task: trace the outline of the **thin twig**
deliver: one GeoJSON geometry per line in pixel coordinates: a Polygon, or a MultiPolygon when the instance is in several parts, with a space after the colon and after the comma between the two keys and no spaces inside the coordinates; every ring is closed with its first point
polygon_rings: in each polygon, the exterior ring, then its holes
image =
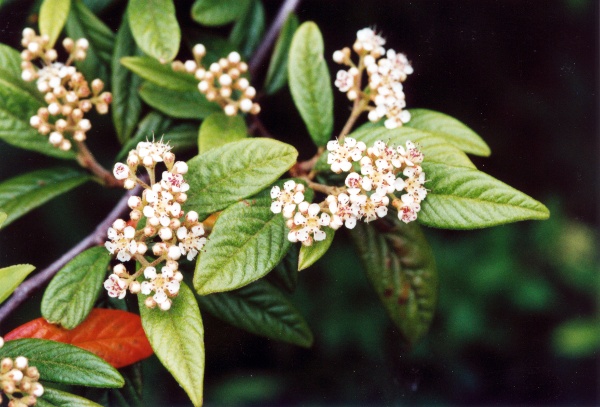
{"type": "Polygon", "coordinates": [[[252,77],[256,76],[257,71],[262,64],[279,33],[289,14],[295,10],[300,2],[300,0],[286,0],[282,5],[279,10],[267,33],[258,47],[251,60],[249,63],[249,70],[252,77]]]}
{"type": "Polygon", "coordinates": [[[116,187],[118,188],[123,186],[123,182],[116,179],[111,172],[110,172],[97,162],[95,158],[84,142],[77,141],[78,151],[77,159],[82,167],[86,168],[99,178],[106,187],[116,187]]]}
{"type": "Polygon", "coordinates": [[[76,256],[88,248],[104,243],[108,229],[117,218],[128,208],[127,203],[130,196],[139,194],[142,188],[138,186],[126,193],[102,222],[96,227],[94,231],[54,262],[31,278],[27,280],[23,283],[14,291],[12,295],[0,309],[0,323],[5,319],[23,303],[28,299],[29,295],[47,283],[62,267],[76,256]]]}

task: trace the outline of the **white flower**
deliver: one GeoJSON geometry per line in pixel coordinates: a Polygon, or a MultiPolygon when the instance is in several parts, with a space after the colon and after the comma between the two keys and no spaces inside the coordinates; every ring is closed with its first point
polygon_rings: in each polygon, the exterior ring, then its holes
{"type": "Polygon", "coordinates": [[[336,79],[334,83],[337,88],[342,92],[347,92],[355,86],[355,79],[358,73],[357,68],[351,68],[347,71],[343,70],[339,70],[336,75],[336,79]]]}
{"type": "Polygon", "coordinates": [[[328,142],[327,149],[329,152],[327,162],[331,166],[331,170],[336,173],[347,172],[351,170],[353,161],[357,161],[361,159],[362,155],[366,148],[365,142],[358,142],[353,138],[347,136],[341,146],[337,140],[332,140],[328,142]]]}
{"type": "Polygon", "coordinates": [[[123,180],[129,177],[130,173],[130,170],[128,166],[119,162],[114,165],[113,172],[113,174],[117,180],[123,180]]]}
{"type": "Polygon", "coordinates": [[[331,219],[329,215],[325,213],[321,213],[319,217],[320,208],[318,204],[310,204],[307,202],[302,202],[298,207],[299,211],[294,216],[290,233],[288,235],[288,239],[293,242],[299,241],[303,243],[304,245],[309,246],[315,241],[323,241],[326,237],[326,233],[320,228],[323,226],[329,226],[331,219]]]}
{"type": "Polygon", "coordinates": [[[329,195],[326,200],[328,204],[328,208],[332,214],[332,218],[329,227],[335,230],[339,229],[343,225],[352,230],[356,225],[357,220],[352,211],[350,198],[346,193],[342,193],[336,196],[334,195],[329,195]]]}
{"type": "Polygon", "coordinates": [[[388,209],[389,199],[387,196],[375,193],[368,197],[365,195],[361,195],[353,202],[352,207],[353,214],[358,218],[363,219],[367,222],[383,217],[387,214],[388,209]]]}
{"type": "Polygon", "coordinates": [[[109,296],[115,298],[123,299],[125,297],[128,286],[128,282],[123,279],[116,274],[111,274],[108,278],[104,283],[104,287],[107,291],[109,296]]]}
{"type": "Polygon", "coordinates": [[[141,283],[141,293],[145,295],[150,295],[154,293],[152,297],[153,301],[163,310],[168,310],[170,307],[172,298],[178,295],[180,288],[180,284],[183,279],[183,275],[179,272],[168,266],[163,266],[159,275],[154,267],[147,267],[144,271],[144,275],[147,280],[141,283]]]}
{"type": "Polygon", "coordinates": [[[111,254],[117,253],[117,259],[123,262],[130,260],[132,256],[136,254],[138,250],[137,243],[134,239],[135,235],[135,229],[130,226],[124,227],[124,222],[120,219],[114,222],[113,227],[108,229],[107,235],[110,241],[105,242],[105,246],[111,254]]]}
{"type": "Polygon", "coordinates": [[[373,29],[369,28],[365,28],[357,31],[357,38],[352,48],[359,54],[364,53],[370,53],[373,57],[377,58],[385,53],[385,49],[383,47],[385,44],[385,40],[381,36],[377,35],[373,29]]]}
{"type": "Polygon", "coordinates": [[[150,142],[149,141],[143,142],[139,142],[136,148],[137,155],[140,157],[144,165],[149,167],[153,167],[157,163],[163,161],[163,157],[165,153],[170,152],[171,146],[162,142],[162,140],[150,142]]]}
{"type": "Polygon", "coordinates": [[[152,190],[144,190],[144,197],[148,204],[144,206],[142,212],[148,219],[148,224],[155,227],[161,225],[165,227],[170,225],[172,218],[179,219],[182,215],[181,204],[175,201],[174,196],[168,191],[161,189],[161,184],[155,184],[152,190]]]}
{"type": "Polygon", "coordinates": [[[405,194],[401,196],[402,203],[398,209],[398,216],[401,221],[408,223],[417,219],[417,214],[420,210],[420,204],[414,200],[414,198],[410,194],[405,194]]]}
{"type": "Polygon", "coordinates": [[[203,237],[205,232],[202,223],[194,226],[189,230],[184,226],[178,228],[176,234],[179,241],[179,247],[183,255],[187,255],[187,259],[191,261],[205,245],[207,241],[207,237],[203,237]]]}
{"type": "Polygon", "coordinates": [[[281,213],[283,210],[283,216],[286,218],[291,218],[296,210],[296,206],[304,200],[304,185],[291,180],[287,180],[283,186],[283,190],[277,186],[273,186],[270,194],[273,201],[270,208],[273,213],[281,213]]]}
{"type": "Polygon", "coordinates": [[[174,192],[172,193],[185,192],[189,190],[189,184],[184,181],[183,176],[177,173],[173,173],[165,171],[162,174],[161,184],[164,190],[174,192]]]}

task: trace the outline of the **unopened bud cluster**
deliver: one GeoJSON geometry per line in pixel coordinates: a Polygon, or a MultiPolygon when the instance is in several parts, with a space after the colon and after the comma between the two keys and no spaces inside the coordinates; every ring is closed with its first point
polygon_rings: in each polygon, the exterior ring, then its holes
{"type": "Polygon", "coordinates": [[[198,86],[199,91],[204,94],[207,100],[218,103],[223,109],[226,115],[233,116],[240,112],[256,115],[261,111],[258,103],[253,102],[256,92],[255,88],[251,86],[247,78],[243,76],[248,70],[248,65],[242,61],[239,53],[231,52],[226,58],[222,58],[206,67],[202,65],[202,60],[206,54],[206,48],[201,44],[196,44],[193,49],[194,60],[180,61],[173,61],[172,68],[176,71],[183,72],[193,75],[199,81],[198,86]]]}
{"type": "Polygon", "coordinates": [[[340,188],[328,187],[332,191],[321,204],[304,202],[304,186],[292,180],[286,182],[281,190],[278,186],[274,186],[271,191],[272,202],[271,211],[275,213],[283,213],[289,230],[288,239],[293,242],[299,241],[306,245],[310,245],[314,242],[326,239],[326,232],[321,228],[328,227],[334,230],[344,226],[352,230],[359,219],[368,222],[387,216],[389,202],[398,210],[398,218],[406,223],[416,220],[422,201],[428,193],[424,186],[425,175],[420,164],[424,157],[414,143],[407,141],[405,146],[392,147],[381,141],[377,141],[370,147],[347,136],[341,144],[336,140],[330,141],[327,146],[329,152],[328,161],[332,171],[336,173],[349,172],[345,180],[345,187],[340,188]],[[352,171],[354,161],[360,165],[360,173],[352,171]],[[396,193],[401,193],[399,199],[396,193]]]}
{"type": "Polygon", "coordinates": [[[70,150],[72,146],[72,140],[79,142],[86,140],[86,134],[91,128],[91,122],[83,116],[95,106],[98,113],[103,114],[108,113],[108,107],[112,100],[111,92],[103,92],[104,84],[101,79],[94,79],[90,85],[83,75],[71,64],[75,61],[83,61],[86,57],[89,44],[85,37],[75,41],[70,38],[63,39],[63,46],[69,55],[65,63],[57,62],[58,54],[56,50],[50,46],[48,37],[44,35],[38,36],[33,29],[27,28],[23,31],[22,44],[25,49],[21,53],[21,59],[22,79],[28,82],[35,81],[38,89],[44,96],[47,106],[39,109],[36,115],[30,117],[30,125],[43,135],[48,135],[49,141],[52,145],[65,151],[70,150]],[[35,66],[35,62],[41,63],[42,67],[35,66]]]}
{"type": "Polygon", "coordinates": [[[401,126],[410,120],[410,113],[404,109],[406,105],[402,82],[414,71],[406,56],[391,49],[384,50],[385,40],[369,27],[357,31],[357,38],[352,48],[359,57],[358,65],[351,60],[351,49],[346,47],[333,53],[333,61],[351,67],[347,70],[341,70],[337,72],[335,83],[339,90],[346,93],[349,100],[361,99],[367,102],[368,117],[370,121],[375,122],[385,117],[385,127],[391,129],[401,126]],[[368,87],[364,92],[361,88],[361,77],[366,70],[368,78],[368,87]]]}
{"type": "Polygon", "coordinates": [[[130,223],[118,218],[108,230],[108,240],[104,246],[123,263],[133,259],[140,263],[141,267],[131,275],[123,264],[117,264],[104,284],[109,296],[121,299],[125,297],[127,289],[133,294],[141,293],[148,296],[145,303],[148,308],[158,307],[164,311],[170,309],[173,297],[178,295],[183,276],[179,270],[178,260],[183,256],[192,261],[207,241],[203,225],[198,219],[198,215],[195,211],[183,212],[182,205],[187,199],[188,184],[183,177],[188,171],[187,163],[180,161],[176,161],[169,145],[160,141],[156,142],[139,142],[135,150],[130,151],[126,163],[116,163],[113,170],[114,177],[124,181],[125,189],[132,189],[138,184],[145,187],[141,196],[131,196],[127,202],[130,209],[130,223]],[[150,179],[150,186],[140,180],[136,174],[140,167],[146,168],[150,179]],[[158,164],[163,165],[166,170],[162,172],[160,180],[156,179],[155,169],[158,164]],[[145,220],[145,226],[137,231],[135,227],[140,220],[145,220]],[[149,251],[157,258],[150,262],[146,258],[149,251]]]}
{"type": "MultiPolygon", "coordinates": [[[[39,372],[37,368],[29,365],[27,358],[20,356],[14,359],[10,358],[2,358],[0,361],[0,389],[6,396],[9,401],[8,407],[21,407],[32,406],[36,404],[37,398],[42,396],[44,392],[44,388],[38,381],[40,377],[39,372]]],[[[4,340],[0,336],[0,349],[4,344],[4,340]]],[[[3,403],[3,397],[0,392],[0,403],[3,403]]]]}

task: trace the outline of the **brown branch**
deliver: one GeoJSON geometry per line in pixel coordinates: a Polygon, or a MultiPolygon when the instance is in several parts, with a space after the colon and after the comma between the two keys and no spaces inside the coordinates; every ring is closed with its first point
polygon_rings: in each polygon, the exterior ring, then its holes
{"type": "Polygon", "coordinates": [[[142,188],[138,186],[125,194],[101,223],[96,227],[94,231],[49,266],[21,284],[13,293],[0,309],[0,323],[4,320],[24,302],[26,301],[31,294],[49,281],[60,269],[77,255],[90,247],[103,244],[106,238],[106,234],[108,229],[112,224],[122,213],[128,209],[127,202],[130,196],[140,194],[142,188]]]}
{"type": "Polygon", "coordinates": [[[111,172],[110,172],[97,162],[95,158],[84,142],[77,141],[78,153],[77,160],[82,167],[87,169],[99,178],[106,187],[116,187],[120,188],[123,187],[123,182],[116,179],[111,172]]]}

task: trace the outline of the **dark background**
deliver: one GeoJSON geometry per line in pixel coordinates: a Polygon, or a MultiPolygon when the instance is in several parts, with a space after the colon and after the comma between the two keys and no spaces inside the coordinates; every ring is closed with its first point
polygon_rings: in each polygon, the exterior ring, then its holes
{"type": "MultiPolygon", "coordinates": [[[[483,137],[494,152],[490,158],[473,158],[478,167],[548,205],[553,215],[546,222],[526,222],[479,231],[459,232],[426,230],[435,252],[440,276],[439,304],[430,334],[412,349],[405,347],[364,276],[348,239],[336,238],[333,251],[315,266],[301,273],[299,288],[292,298],[305,315],[316,337],[313,348],[306,350],[247,334],[204,314],[207,360],[205,391],[207,404],[335,404],[339,405],[468,404],[585,405],[598,404],[600,331],[597,302],[599,290],[598,235],[598,1],[586,0],[516,1],[303,1],[297,10],[301,21],[314,20],[323,32],[327,58],[337,49],[351,45],[358,29],[373,25],[387,40],[386,46],[406,53],[416,69],[405,84],[408,106],[438,110],[460,119],[483,137]]],[[[3,230],[0,236],[0,267],[27,261],[42,269],[93,229],[121,193],[89,185],[52,202],[3,230]]],[[[262,102],[262,119],[269,130],[297,147],[306,158],[315,152],[286,89],[262,102]]],[[[147,405],[175,405],[187,399],[153,357],[145,364],[147,405]]],[[[5,179],[37,167],[56,165],[56,160],[18,150],[0,142],[0,179],[5,179]]],[[[20,1],[0,11],[0,37],[16,46],[31,2],[20,1]]],[[[117,146],[109,120],[95,127],[89,141],[109,166],[117,146]]],[[[2,333],[39,315],[39,294],[2,327],[2,333]]],[[[336,92],[336,131],[340,130],[350,110],[344,95],[336,92]]],[[[118,26],[123,3],[117,2],[99,15],[111,26],[118,26]]],[[[273,19],[280,1],[265,1],[268,22],[273,19]]],[[[185,17],[191,1],[176,2],[185,17]]],[[[340,68],[330,61],[331,76],[340,68]]]]}

